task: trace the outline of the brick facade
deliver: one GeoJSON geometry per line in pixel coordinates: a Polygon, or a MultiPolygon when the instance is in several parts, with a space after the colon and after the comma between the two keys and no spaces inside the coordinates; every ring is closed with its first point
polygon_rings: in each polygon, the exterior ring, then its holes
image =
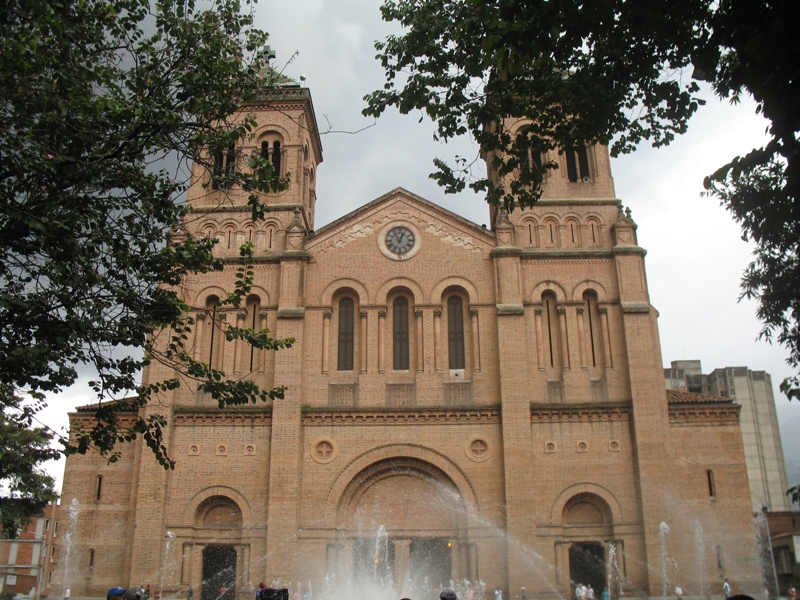
{"type": "MultiPolygon", "coordinates": [[[[187,234],[216,236],[218,256],[234,258],[244,240],[256,244],[255,286],[245,308],[216,309],[213,302],[234,288],[236,266],[188,280],[181,293],[199,318],[192,352],[236,377],[253,378],[264,386],[288,385],[285,400],[224,410],[188,384],[146,409],[168,416],[167,444],[178,466],[164,472],[141,442],[120,447],[123,459],[110,466],[97,456],[69,456],[63,491],[65,503],[76,497],[81,508],[74,534],[76,571],[66,575],[76,596],[101,596],[112,584],[152,584],[171,594],[214,600],[218,591],[211,554],[235,570],[226,597],[248,600],[257,582],[302,582],[320,595],[333,574],[341,583],[372,562],[371,545],[382,525],[388,550],[374,563],[392,575],[399,592],[407,578],[426,572],[433,587],[450,579],[479,580],[516,598],[524,585],[532,598],[566,597],[575,583],[593,581],[598,595],[609,584],[612,598],[655,596],[679,583],[688,595],[718,594],[725,576],[738,592],[761,592],[758,564],[737,407],[727,399],[665,393],[655,307],[650,306],[644,262],[635,224],[616,199],[605,146],[588,148],[589,177],[570,183],[565,166],[546,176],[544,197],[536,207],[508,214],[495,210],[488,230],[399,188],[314,231],[315,175],[322,156],[309,90],[286,87],[252,108],[261,123],[245,153],[279,140],[282,172],[292,173],[289,190],[264,197],[272,209],[264,222],[250,223],[244,190],[214,190],[208,173],[195,169],[187,234]],[[293,348],[266,354],[226,341],[220,332],[230,324],[268,328],[274,336],[296,338],[293,348]],[[89,549],[96,549],[96,567],[89,574],[81,566],[89,549]],[[103,493],[94,494],[97,475],[103,475],[103,493]]],[[[155,363],[145,375],[152,382],[172,375],[155,363]]],[[[76,424],[92,414],[80,411],[71,416],[76,424]]]]}

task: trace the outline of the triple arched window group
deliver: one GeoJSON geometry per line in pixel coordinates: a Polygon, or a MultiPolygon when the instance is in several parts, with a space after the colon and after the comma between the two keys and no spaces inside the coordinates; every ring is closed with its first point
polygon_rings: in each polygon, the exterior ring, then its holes
{"type": "MultiPolygon", "coordinates": [[[[571,369],[571,361],[567,322],[568,316],[567,308],[559,305],[555,291],[547,290],[541,294],[541,307],[535,311],[539,369],[571,369]]],[[[612,364],[607,309],[599,307],[597,293],[593,290],[587,290],[583,293],[582,304],[575,309],[580,366],[584,368],[602,367],[611,368],[612,364]]]]}
{"type": "MultiPolygon", "coordinates": [[[[412,348],[414,344],[413,333],[412,308],[408,297],[404,295],[396,295],[390,302],[386,316],[390,319],[391,337],[391,363],[393,371],[409,371],[412,365],[412,348]]],[[[465,320],[464,299],[459,295],[450,295],[444,304],[446,314],[448,366],[450,370],[466,369],[465,331],[465,320]]],[[[356,308],[354,298],[345,295],[338,302],[337,371],[351,371],[355,369],[356,335],[356,308]]]]}

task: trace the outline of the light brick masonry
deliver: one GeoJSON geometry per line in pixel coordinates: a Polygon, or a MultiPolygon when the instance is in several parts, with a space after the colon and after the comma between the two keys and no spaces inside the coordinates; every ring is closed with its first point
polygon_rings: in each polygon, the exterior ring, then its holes
{"type": "MultiPolygon", "coordinates": [[[[215,308],[215,301],[234,289],[235,260],[224,271],[190,278],[181,292],[198,319],[191,352],[234,376],[288,387],[285,400],[223,410],[189,383],[145,409],[168,417],[167,443],[177,469],[163,471],[141,441],[121,446],[122,459],[113,465],[94,455],[68,457],[62,501],[79,500],[80,514],[73,536],[72,572],[66,575],[74,596],[103,596],[111,585],[150,584],[168,594],[215,600],[224,584],[224,599],[250,600],[257,582],[302,582],[320,596],[330,574],[342,582],[374,566],[373,542],[380,525],[387,530],[389,553],[376,564],[398,583],[425,574],[433,587],[453,579],[482,580],[516,598],[524,585],[531,598],[569,597],[576,582],[592,583],[597,595],[608,587],[612,598],[658,596],[680,583],[688,597],[719,593],[725,576],[739,593],[762,592],[737,406],[728,399],[665,393],[656,312],[650,304],[644,262],[635,224],[616,198],[605,146],[587,148],[588,173],[571,183],[564,155],[547,156],[562,166],[546,176],[544,197],[533,209],[494,212],[488,230],[399,188],[314,232],[315,175],[322,156],[309,90],[289,86],[253,108],[260,125],[242,154],[279,143],[281,171],[292,175],[288,191],[263,197],[272,209],[263,222],[251,223],[244,190],[213,190],[209,173],[195,166],[186,234],[217,237],[217,255],[233,259],[244,240],[256,244],[255,284],[245,307],[215,308]],[[267,354],[223,340],[228,325],[268,328],[275,337],[295,337],[293,348],[267,354]]],[[[154,363],[145,376],[149,382],[171,377],[168,368],[154,363]]],[[[92,419],[88,408],[71,415],[74,425],[92,419]]]]}

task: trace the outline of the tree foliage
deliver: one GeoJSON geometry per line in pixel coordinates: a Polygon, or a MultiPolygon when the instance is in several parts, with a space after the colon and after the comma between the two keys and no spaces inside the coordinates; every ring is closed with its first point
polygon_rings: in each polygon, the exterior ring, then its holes
{"type": "MultiPolygon", "coordinates": [[[[747,93],[757,101],[757,112],[769,119],[769,143],[722,166],[703,182],[708,194],[718,198],[742,226],[743,237],[756,243],[755,261],[747,268],[742,283],[744,296],[757,299],[763,337],[779,341],[790,350],[789,363],[800,368],[800,338],[798,297],[800,232],[800,155],[797,137],[800,122],[800,47],[795,42],[800,29],[796,3],[786,0],[682,0],[656,5],[644,0],[528,0],[387,0],[382,7],[384,19],[401,23],[405,32],[375,44],[387,78],[384,87],[367,96],[365,114],[378,116],[390,106],[404,114],[421,110],[436,122],[436,137],[445,140],[469,132],[478,142],[481,155],[491,157],[491,168],[499,177],[473,176],[469,160],[459,156],[453,165],[437,158],[433,176],[449,192],[461,191],[466,186],[486,192],[488,202],[509,207],[533,205],[541,193],[542,170],[518,168],[530,149],[565,151],[595,141],[610,144],[612,155],[630,152],[643,141],[662,147],[687,129],[689,119],[703,103],[696,80],[707,80],[717,95],[735,102],[747,93]],[[521,121],[524,125],[512,134],[507,125],[521,121]]],[[[781,388],[791,397],[800,397],[798,378],[785,381],[781,388]]],[[[557,168],[550,162],[541,169],[557,168]]]]}
{"type": "Polygon", "coordinates": [[[54,480],[40,469],[42,462],[59,456],[59,451],[50,447],[52,436],[46,429],[34,426],[34,417],[40,405],[33,403],[26,403],[8,387],[0,385],[0,533],[7,538],[17,538],[17,531],[24,528],[31,517],[41,512],[49,502],[55,501],[58,496],[54,489],[54,480]]]}
{"type": "MultiPolygon", "coordinates": [[[[140,417],[132,428],[121,428],[115,413],[142,408],[150,396],[194,380],[206,385],[221,405],[282,396],[283,389],[260,390],[251,382],[228,381],[223,374],[191,359],[184,347],[193,323],[179,292],[186,274],[222,269],[224,262],[212,256],[213,240],[182,235],[166,239],[190,212],[184,200],[192,161],[212,169],[213,155],[248,136],[256,120],[245,111],[273,82],[265,47],[268,35],[252,26],[252,15],[236,0],[219,0],[202,6],[188,0],[8,0],[0,13],[0,366],[0,385],[12,387],[38,400],[73,383],[82,364],[98,374],[92,385],[100,399],[117,399],[114,403],[98,404],[95,427],[80,434],[66,449],[84,452],[93,447],[109,453],[116,442],[142,435],[165,467],[173,464],[161,442],[162,416],[140,417]],[[140,370],[155,359],[177,367],[177,378],[138,387],[140,370]]],[[[275,178],[270,162],[252,155],[224,174],[227,187],[236,184],[249,189],[253,218],[264,217],[258,193],[283,189],[287,182],[275,178]]],[[[244,247],[239,285],[226,301],[238,306],[252,281],[251,250],[244,247]]],[[[271,339],[266,333],[230,329],[225,335],[243,337],[260,348],[277,349],[292,342],[271,339]]]]}

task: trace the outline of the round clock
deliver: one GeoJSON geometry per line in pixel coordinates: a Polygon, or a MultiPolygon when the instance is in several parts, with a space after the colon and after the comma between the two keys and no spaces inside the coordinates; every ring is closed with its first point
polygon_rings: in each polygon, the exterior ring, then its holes
{"type": "Polygon", "coordinates": [[[387,248],[392,252],[399,255],[407,254],[414,247],[415,241],[415,235],[409,228],[402,226],[398,226],[393,228],[386,234],[385,241],[387,248]]]}

